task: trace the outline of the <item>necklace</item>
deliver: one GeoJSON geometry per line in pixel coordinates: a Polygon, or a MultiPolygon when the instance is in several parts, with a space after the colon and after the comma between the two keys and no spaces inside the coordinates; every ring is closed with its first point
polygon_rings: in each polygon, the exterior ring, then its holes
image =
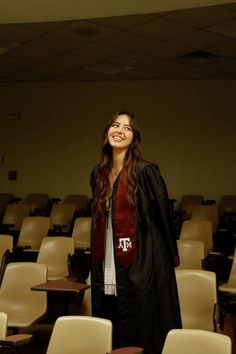
{"type": "Polygon", "coordinates": [[[112,172],[115,177],[118,175],[118,171],[114,171],[116,170],[112,167],[112,172]]]}
{"type": "Polygon", "coordinates": [[[122,168],[122,167],[117,170],[116,171],[113,167],[111,168],[113,176],[116,178],[119,174],[122,168]]]}

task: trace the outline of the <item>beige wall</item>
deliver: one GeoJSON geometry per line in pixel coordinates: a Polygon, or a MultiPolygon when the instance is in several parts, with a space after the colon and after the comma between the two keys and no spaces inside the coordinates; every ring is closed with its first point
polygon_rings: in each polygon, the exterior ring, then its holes
{"type": "Polygon", "coordinates": [[[69,193],[86,193],[90,195],[89,178],[90,170],[99,158],[101,136],[105,123],[117,110],[124,109],[132,111],[139,117],[142,133],[142,150],[144,157],[158,163],[168,186],[170,196],[179,199],[185,193],[202,193],[207,198],[219,198],[221,194],[236,193],[235,183],[236,179],[235,151],[236,109],[235,101],[236,93],[236,81],[223,80],[219,81],[177,81],[113,82],[95,83],[90,82],[78,83],[24,84],[0,84],[0,191],[12,192],[23,197],[32,192],[47,192],[52,196],[58,196],[62,198],[69,193]],[[21,110],[20,120],[8,120],[8,112],[13,109],[21,110]],[[11,168],[18,170],[18,180],[8,181],[8,172],[11,168]],[[2,164],[2,156],[6,156],[6,164],[2,164]]]}

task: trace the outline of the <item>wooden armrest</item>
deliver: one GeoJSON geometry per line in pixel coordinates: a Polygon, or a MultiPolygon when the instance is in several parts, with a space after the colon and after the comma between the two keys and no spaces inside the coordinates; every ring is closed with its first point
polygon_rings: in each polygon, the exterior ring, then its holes
{"type": "Polygon", "coordinates": [[[32,334],[18,334],[14,335],[10,335],[4,338],[1,338],[0,341],[0,345],[3,345],[13,347],[18,347],[22,345],[26,344],[30,342],[33,336],[32,334]]]}
{"type": "Polygon", "coordinates": [[[112,350],[110,353],[106,353],[109,354],[142,354],[143,352],[143,348],[137,347],[122,347],[124,348],[120,348],[112,350]]]}

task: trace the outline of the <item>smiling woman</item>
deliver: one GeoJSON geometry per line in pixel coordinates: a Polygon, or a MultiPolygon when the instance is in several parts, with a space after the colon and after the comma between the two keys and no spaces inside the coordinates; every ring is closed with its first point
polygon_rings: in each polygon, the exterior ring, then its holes
{"type": "Polygon", "coordinates": [[[181,328],[181,322],[174,266],[178,265],[178,252],[171,208],[165,184],[161,176],[157,165],[146,161],[141,157],[140,148],[140,131],[135,115],[122,111],[117,113],[107,125],[104,132],[101,161],[93,170],[91,176],[91,184],[93,192],[93,210],[91,247],[92,257],[91,282],[92,296],[92,312],[94,316],[110,319],[113,324],[113,348],[118,348],[122,346],[135,346],[144,348],[144,354],[160,354],[166,335],[171,328],[181,328]]]}
{"type": "Polygon", "coordinates": [[[120,114],[116,119],[111,126],[108,131],[108,139],[109,143],[113,149],[117,149],[120,153],[122,150],[124,154],[131,143],[133,138],[133,134],[132,129],[130,125],[130,121],[129,117],[125,114],[120,114]]]}

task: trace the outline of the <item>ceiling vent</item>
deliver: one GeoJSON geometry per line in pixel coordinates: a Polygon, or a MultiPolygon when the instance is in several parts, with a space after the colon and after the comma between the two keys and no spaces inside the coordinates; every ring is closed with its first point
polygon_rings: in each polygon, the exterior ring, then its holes
{"type": "Polygon", "coordinates": [[[192,63],[197,63],[201,64],[208,63],[221,58],[221,56],[209,52],[198,50],[191,52],[178,57],[177,59],[179,59],[185,61],[185,62],[188,61],[192,63]]]}

